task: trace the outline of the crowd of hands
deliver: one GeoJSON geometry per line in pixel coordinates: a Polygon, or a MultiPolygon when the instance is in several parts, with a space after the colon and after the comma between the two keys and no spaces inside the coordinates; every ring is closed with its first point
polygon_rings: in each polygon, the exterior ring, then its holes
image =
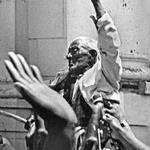
{"type": "MultiPolygon", "coordinates": [[[[67,121],[65,122],[76,124],[77,122],[77,118],[72,108],[71,107],[63,97],[54,91],[50,88],[44,83],[41,75],[39,69],[35,66],[30,66],[22,55],[13,53],[14,52],[9,52],[8,57],[9,55],[9,60],[5,60],[5,64],[7,69],[13,80],[14,84],[18,90],[27,101],[32,105],[34,109],[43,120],[46,121],[49,119],[48,115],[53,114],[60,118],[61,119],[67,121]]],[[[125,118],[124,112],[122,110],[119,104],[112,104],[110,103],[109,109],[107,108],[102,108],[103,115],[102,118],[109,123],[110,127],[112,130],[112,137],[115,139],[119,139],[123,144],[125,149],[129,149],[150,150],[150,148],[136,138],[125,118]]]]}

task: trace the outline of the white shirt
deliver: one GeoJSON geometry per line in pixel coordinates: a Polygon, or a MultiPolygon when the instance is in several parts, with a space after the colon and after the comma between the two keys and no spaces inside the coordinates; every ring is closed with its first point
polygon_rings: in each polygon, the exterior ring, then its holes
{"type": "MultiPolygon", "coordinates": [[[[117,29],[114,24],[111,17],[110,17],[108,13],[106,13],[98,20],[97,24],[98,28],[98,54],[97,61],[92,68],[85,72],[85,74],[78,80],[76,84],[78,84],[82,94],[85,99],[85,100],[89,101],[92,96],[95,92],[98,92],[106,95],[107,97],[108,98],[113,99],[120,100],[120,97],[118,92],[119,86],[119,82],[122,71],[121,60],[119,56],[119,50],[120,42],[119,35],[117,29]]],[[[74,94],[76,93],[75,91],[74,94]]]]}

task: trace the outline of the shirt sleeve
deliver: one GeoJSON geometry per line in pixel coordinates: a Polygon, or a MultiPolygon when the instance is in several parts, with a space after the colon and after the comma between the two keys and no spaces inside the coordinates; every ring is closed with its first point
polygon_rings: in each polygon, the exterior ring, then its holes
{"type": "Polygon", "coordinates": [[[119,55],[120,40],[118,32],[116,27],[114,24],[112,19],[108,13],[106,13],[97,21],[98,33],[98,48],[100,52],[102,69],[102,72],[105,77],[107,81],[113,88],[117,89],[119,88],[119,84],[118,83],[120,79],[121,71],[122,73],[121,65],[121,61],[119,55]]]}

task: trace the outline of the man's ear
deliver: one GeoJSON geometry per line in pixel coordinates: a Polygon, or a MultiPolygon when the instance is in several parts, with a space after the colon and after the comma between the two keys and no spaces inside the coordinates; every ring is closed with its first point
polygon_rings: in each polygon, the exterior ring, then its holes
{"type": "Polygon", "coordinates": [[[89,52],[90,56],[91,55],[89,64],[91,67],[95,64],[97,55],[97,51],[95,49],[91,49],[89,52]]]}
{"type": "Polygon", "coordinates": [[[95,49],[91,49],[89,52],[90,55],[95,58],[97,55],[97,51],[95,49]]]}

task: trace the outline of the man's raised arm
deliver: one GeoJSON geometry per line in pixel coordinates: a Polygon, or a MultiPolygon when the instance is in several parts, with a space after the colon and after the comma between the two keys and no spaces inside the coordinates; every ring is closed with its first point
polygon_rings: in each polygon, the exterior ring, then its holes
{"type": "Polygon", "coordinates": [[[104,9],[102,5],[100,0],[91,0],[94,6],[96,13],[97,17],[96,24],[98,35],[98,48],[100,53],[102,68],[103,73],[106,79],[113,88],[114,89],[118,90],[119,89],[119,85],[118,83],[120,79],[121,72],[121,61],[119,55],[120,39],[117,28],[116,27],[110,15],[104,9]]]}

